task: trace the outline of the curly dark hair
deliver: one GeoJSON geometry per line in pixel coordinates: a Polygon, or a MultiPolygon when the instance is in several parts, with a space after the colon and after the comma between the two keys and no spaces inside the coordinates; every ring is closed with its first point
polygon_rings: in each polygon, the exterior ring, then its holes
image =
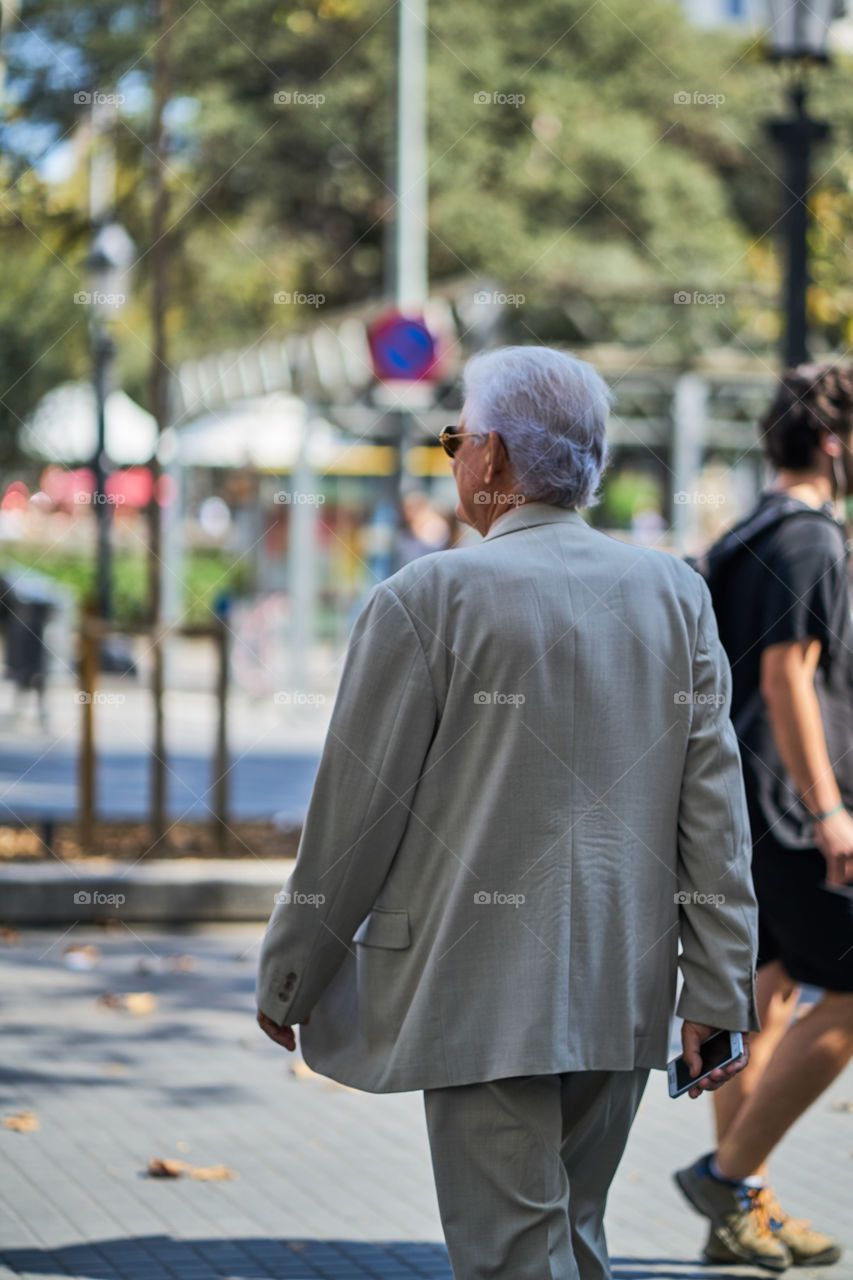
{"type": "Polygon", "coordinates": [[[796,470],[805,469],[812,465],[822,429],[830,431],[844,439],[848,437],[853,427],[853,367],[827,364],[806,364],[786,371],[781,380],[774,399],[761,424],[761,444],[768,458],[775,467],[796,470]]]}

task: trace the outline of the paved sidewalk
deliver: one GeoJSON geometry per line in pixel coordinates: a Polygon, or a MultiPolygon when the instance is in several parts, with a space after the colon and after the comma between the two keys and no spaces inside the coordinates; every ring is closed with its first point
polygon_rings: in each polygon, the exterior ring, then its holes
{"type": "MultiPolygon", "coordinates": [[[[0,1278],[72,1276],[80,1280],[259,1280],[263,1277],[343,1279],[418,1277],[450,1280],[432,1184],[420,1094],[372,1096],[340,1088],[300,1068],[299,1060],[266,1040],[254,1023],[254,969],[262,926],[211,925],[180,931],[121,925],[110,931],[89,926],[25,931],[18,945],[0,945],[3,968],[0,1116],[31,1109],[41,1125],[32,1133],[0,1128],[0,1278]],[[144,1173],[152,1158],[175,1159],[205,1167],[226,1164],[239,1176],[230,1180],[154,1179],[144,1173]],[[139,1015],[95,1002],[104,993],[150,992],[157,1008],[139,1015]],[[62,952],[71,944],[96,943],[102,956],[94,969],[72,969],[62,952]]],[[[663,1074],[653,1073],[610,1203],[607,1223],[615,1276],[621,1280],[768,1275],[752,1269],[701,1266],[697,1261],[704,1223],[681,1205],[669,1172],[709,1146],[709,1102],[667,1099],[663,1074]]],[[[792,1277],[853,1280],[853,1115],[836,1104],[853,1099],[853,1069],[790,1135],[773,1166],[781,1201],[838,1233],[848,1252],[836,1267],[791,1271],[792,1277]]]]}

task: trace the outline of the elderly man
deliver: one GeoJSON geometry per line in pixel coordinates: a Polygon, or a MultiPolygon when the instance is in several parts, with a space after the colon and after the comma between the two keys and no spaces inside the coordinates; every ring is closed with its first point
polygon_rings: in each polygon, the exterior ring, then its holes
{"type": "MultiPolygon", "coordinates": [[[[297,1022],[306,1063],[341,1083],[375,1092],[422,1089],[440,1211],[455,1280],[599,1280],[610,1275],[603,1225],[604,1203],[651,1068],[665,1066],[679,963],[684,983],[678,1006],[691,1075],[699,1075],[698,1043],[716,1029],[753,1031],[756,929],[748,822],[736,741],[729,717],[730,675],[702,578],[673,556],[623,543],[592,530],[578,512],[593,502],[606,459],[607,387],[590,365],[552,349],[505,348],[476,357],[466,368],[466,397],[459,425],[443,433],[459,495],[458,516],[484,536],[479,543],[423,556],[372,589],[353,631],[295,867],[263,940],[257,988],[258,1020],[267,1034],[291,1051],[297,1022]]],[[[746,1055],[690,1092],[717,1087],[746,1064],[746,1055]]]]}

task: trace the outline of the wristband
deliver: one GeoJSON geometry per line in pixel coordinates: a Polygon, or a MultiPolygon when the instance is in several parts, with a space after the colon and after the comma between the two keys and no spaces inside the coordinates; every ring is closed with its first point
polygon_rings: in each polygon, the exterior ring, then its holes
{"type": "Polygon", "coordinates": [[[841,811],[845,809],[845,806],[843,802],[839,802],[837,805],[830,809],[820,813],[811,815],[814,822],[821,822],[841,811]]]}

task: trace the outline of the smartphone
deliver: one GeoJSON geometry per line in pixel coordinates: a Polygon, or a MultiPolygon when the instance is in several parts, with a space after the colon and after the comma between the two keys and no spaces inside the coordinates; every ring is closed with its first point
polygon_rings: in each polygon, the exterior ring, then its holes
{"type": "Polygon", "coordinates": [[[667,1070],[670,1096],[674,1098],[679,1097],[717,1068],[726,1066],[740,1057],[743,1052],[743,1038],[740,1032],[719,1031],[701,1043],[700,1048],[702,1063],[702,1071],[695,1077],[690,1075],[683,1056],[679,1056],[668,1064],[667,1070]]]}

